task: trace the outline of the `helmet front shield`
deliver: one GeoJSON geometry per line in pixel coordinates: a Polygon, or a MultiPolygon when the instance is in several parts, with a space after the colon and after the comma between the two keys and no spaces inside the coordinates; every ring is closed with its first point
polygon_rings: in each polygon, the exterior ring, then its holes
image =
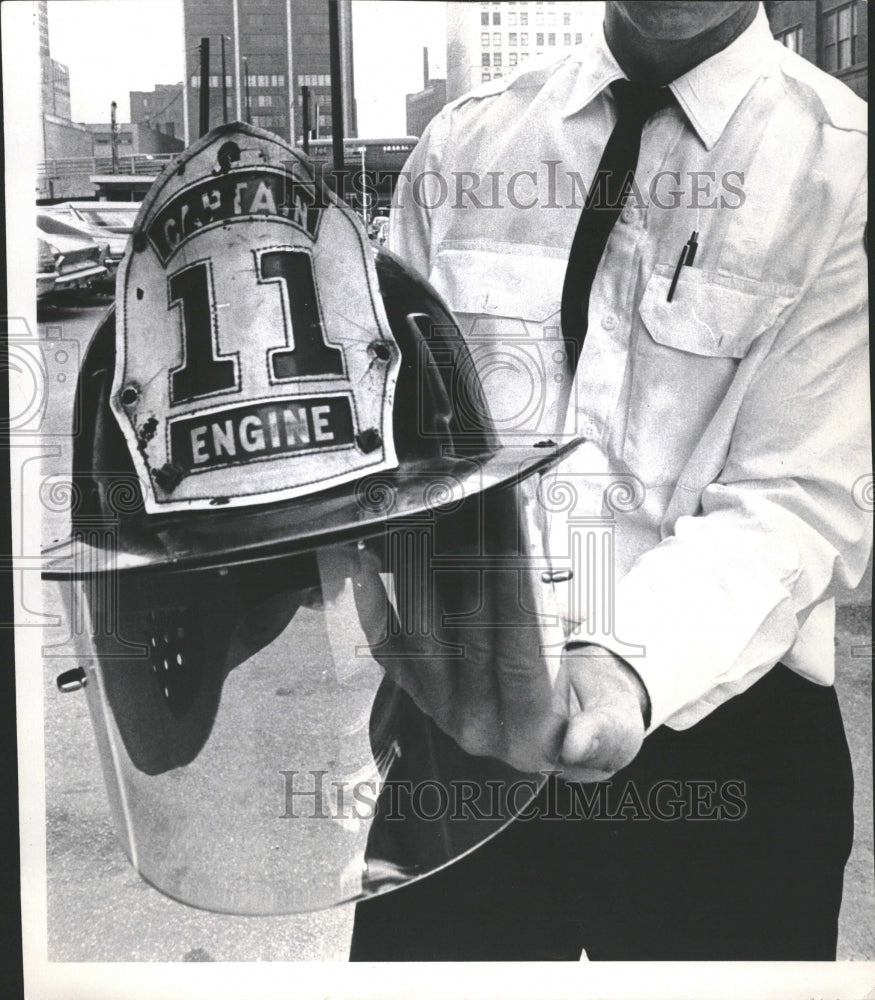
{"type": "Polygon", "coordinates": [[[540,581],[520,515],[520,483],[512,482],[454,501],[444,492],[438,505],[392,521],[377,532],[290,555],[227,566],[177,571],[122,571],[70,581],[64,592],[86,605],[90,628],[81,638],[88,701],[119,836],[132,863],[147,881],[174,898],[217,912],[271,914],[320,909],[395,888],[446,865],[488,839],[530,802],[557,756],[565,718],[552,704],[551,663],[543,654],[551,623],[538,611],[540,581]]]}

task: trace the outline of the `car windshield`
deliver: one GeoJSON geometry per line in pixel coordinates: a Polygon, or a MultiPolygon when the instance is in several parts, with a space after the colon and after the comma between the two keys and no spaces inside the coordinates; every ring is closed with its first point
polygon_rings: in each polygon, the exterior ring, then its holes
{"type": "Polygon", "coordinates": [[[88,238],[81,229],[77,228],[47,214],[41,213],[37,215],[37,224],[39,229],[45,233],[57,235],[63,235],[82,238],[88,238]]]}
{"type": "Polygon", "coordinates": [[[140,206],[135,204],[127,208],[114,207],[110,208],[78,208],[80,215],[92,224],[119,232],[132,232],[133,224],[140,206]]]}

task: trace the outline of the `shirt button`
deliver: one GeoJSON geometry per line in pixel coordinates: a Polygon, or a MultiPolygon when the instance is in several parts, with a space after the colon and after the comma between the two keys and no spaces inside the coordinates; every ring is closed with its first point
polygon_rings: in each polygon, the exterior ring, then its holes
{"type": "Polygon", "coordinates": [[[631,223],[635,221],[636,216],[636,212],[633,207],[629,206],[622,211],[620,218],[623,223],[631,223]]]}
{"type": "Polygon", "coordinates": [[[610,314],[602,315],[601,324],[604,330],[610,331],[614,330],[618,324],[617,316],[610,314]]]}

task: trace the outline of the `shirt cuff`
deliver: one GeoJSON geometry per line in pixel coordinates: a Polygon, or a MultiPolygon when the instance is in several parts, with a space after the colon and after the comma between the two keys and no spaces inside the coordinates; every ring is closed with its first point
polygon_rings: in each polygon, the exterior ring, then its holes
{"type": "Polygon", "coordinates": [[[723,561],[718,571],[713,554],[670,538],[643,556],[632,570],[616,585],[612,633],[593,640],[625,660],[642,680],[650,699],[651,715],[648,731],[652,731],[682,709],[693,704],[725,680],[774,663],[793,644],[798,628],[789,593],[764,567],[723,561]]]}

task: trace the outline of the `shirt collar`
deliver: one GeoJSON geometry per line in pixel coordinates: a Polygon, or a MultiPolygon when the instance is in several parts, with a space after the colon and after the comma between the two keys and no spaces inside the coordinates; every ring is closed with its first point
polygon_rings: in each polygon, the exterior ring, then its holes
{"type": "MultiPolygon", "coordinates": [[[[754,20],[743,33],[728,46],[676,79],[669,85],[677,100],[705,147],[710,150],[720,137],[733,114],[756,81],[765,73],[770,62],[774,60],[774,43],[765,13],[761,5],[754,20]]],[[[563,117],[567,117],[582,109],[615,80],[626,77],[611,51],[601,28],[588,39],[580,53],[580,68],[569,98],[563,110],[563,117]]]]}

